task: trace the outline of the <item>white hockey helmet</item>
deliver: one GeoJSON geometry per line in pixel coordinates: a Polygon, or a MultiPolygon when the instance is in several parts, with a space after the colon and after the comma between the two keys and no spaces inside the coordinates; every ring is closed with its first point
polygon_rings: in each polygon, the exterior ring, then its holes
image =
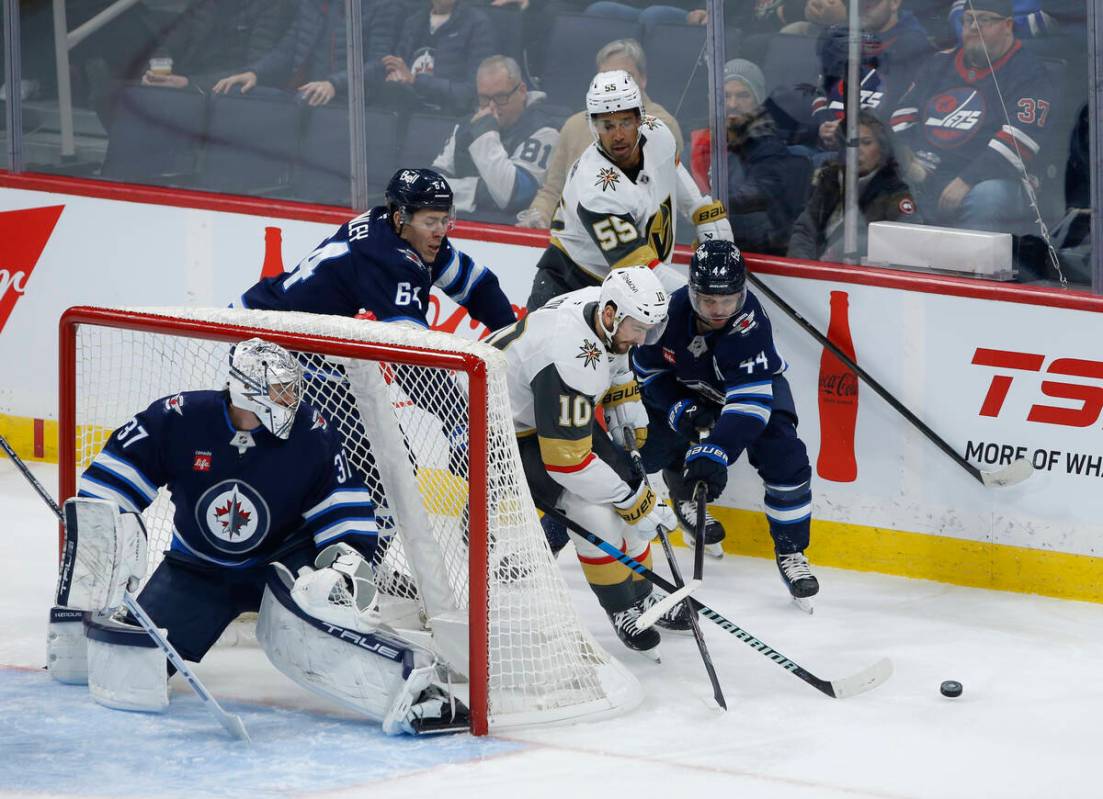
{"type": "Polygon", "coordinates": [[[594,124],[595,115],[627,110],[636,110],[642,117],[643,109],[641,92],[633,77],[623,69],[597,73],[594,78],[586,95],[587,116],[590,129],[595,141],[598,141],[597,129],[594,124]]]}
{"type": "Polygon", "coordinates": [[[257,415],[263,426],[280,439],[288,439],[302,396],[302,370],[298,361],[284,348],[256,337],[237,344],[231,349],[228,388],[232,405],[257,415]]]}
{"type": "Polygon", "coordinates": [[[606,346],[610,347],[614,336],[622,321],[628,316],[649,328],[644,344],[653,344],[659,340],[666,326],[669,302],[667,292],[653,270],[645,266],[631,266],[612,270],[606,277],[601,286],[598,309],[598,323],[606,339],[606,346]],[[602,312],[610,302],[617,308],[610,328],[605,327],[602,312]]]}

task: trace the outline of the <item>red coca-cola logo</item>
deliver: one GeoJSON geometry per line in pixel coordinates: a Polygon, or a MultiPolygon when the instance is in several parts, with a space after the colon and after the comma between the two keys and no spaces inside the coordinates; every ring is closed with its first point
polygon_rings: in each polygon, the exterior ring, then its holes
{"type": "Polygon", "coordinates": [[[26,291],[28,281],[65,206],[56,206],[5,212],[0,212],[0,290],[0,330],[1,334],[18,300],[26,291]]]}
{"type": "Polygon", "coordinates": [[[856,375],[851,372],[838,373],[821,375],[819,379],[819,390],[822,395],[853,400],[858,394],[858,381],[856,375]]]}
{"type": "MultiPolygon", "coordinates": [[[[445,316],[439,298],[435,295],[431,294],[429,298],[429,308],[427,312],[427,320],[431,329],[452,334],[463,335],[464,330],[479,331],[477,339],[481,340],[493,332],[471,317],[466,308],[459,306],[450,314],[445,316]]],[[[527,313],[524,307],[513,305],[513,312],[519,318],[527,313]]]]}

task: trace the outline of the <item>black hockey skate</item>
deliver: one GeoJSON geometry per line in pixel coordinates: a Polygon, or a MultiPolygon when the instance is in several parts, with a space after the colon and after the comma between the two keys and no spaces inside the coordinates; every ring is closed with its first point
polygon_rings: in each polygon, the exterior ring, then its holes
{"type": "Polygon", "coordinates": [[[637,622],[642,612],[643,600],[626,609],[618,612],[608,614],[615,631],[622,642],[630,649],[638,652],[655,661],[660,662],[658,647],[661,640],[660,633],[653,628],[638,629],[637,622]]]}
{"type": "Polygon", "coordinates": [[[470,714],[465,705],[457,699],[448,697],[440,689],[430,688],[420,698],[419,703],[413,706],[408,717],[408,723],[414,735],[430,735],[466,732],[470,730],[470,714]]]}
{"type": "MultiPolygon", "coordinates": [[[[695,501],[690,500],[672,502],[675,515],[682,529],[685,542],[691,548],[695,547],[696,538],[694,532],[696,528],[697,509],[695,501]]],[[[705,552],[711,556],[718,559],[723,557],[722,541],[726,538],[723,526],[706,509],[705,526],[705,552]]]]}
{"type": "MultiPolygon", "coordinates": [[[[655,621],[655,626],[676,633],[692,633],[691,612],[688,608],[688,602],[683,601],[670,608],[655,621]]],[[[637,604],[642,614],[668,596],[663,590],[655,589],[637,604]]]]}
{"type": "Polygon", "coordinates": [[[811,571],[810,566],[803,552],[798,552],[790,554],[779,554],[775,556],[780,575],[782,579],[798,607],[807,612],[812,614],[811,598],[818,594],[819,588],[818,581],[811,571]]]}

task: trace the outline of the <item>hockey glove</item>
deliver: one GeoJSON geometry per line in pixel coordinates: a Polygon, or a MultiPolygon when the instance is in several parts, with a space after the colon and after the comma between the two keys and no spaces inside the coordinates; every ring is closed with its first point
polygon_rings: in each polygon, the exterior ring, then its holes
{"type": "Polygon", "coordinates": [[[702,442],[693,446],[687,451],[684,462],[683,478],[687,485],[693,486],[700,482],[706,483],[707,500],[711,502],[718,498],[727,484],[729,463],[727,453],[718,446],[702,442]]]}
{"type": "Polygon", "coordinates": [[[610,433],[614,441],[624,449],[641,449],[646,441],[647,436],[648,414],[642,402],[639,386],[633,376],[625,374],[626,381],[611,386],[601,401],[610,433]],[[632,432],[630,440],[626,432],[629,428],[632,432]]]}
{"type": "Polygon", "coordinates": [[[718,240],[733,241],[733,232],[722,203],[718,201],[709,201],[706,196],[706,203],[693,211],[692,218],[696,228],[697,244],[710,240],[718,240]]]}
{"type": "Polygon", "coordinates": [[[688,399],[681,399],[671,406],[668,413],[668,424],[671,429],[691,441],[696,441],[699,431],[703,430],[707,431],[715,424],[716,418],[715,410],[698,402],[688,399]]]}
{"type": "Polygon", "coordinates": [[[619,516],[624,520],[638,543],[645,544],[655,537],[660,526],[669,531],[674,529],[677,523],[673,511],[661,502],[646,482],[641,482],[639,487],[624,501],[613,505],[619,516]]]}

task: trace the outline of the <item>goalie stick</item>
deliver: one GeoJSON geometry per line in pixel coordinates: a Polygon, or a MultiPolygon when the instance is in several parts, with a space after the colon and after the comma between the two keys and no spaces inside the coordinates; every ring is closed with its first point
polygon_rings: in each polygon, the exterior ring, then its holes
{"type": "Polygon", "coordinates": [[[1030,477],[1034,470],[1029,461],[1023,458],[995,471],[982,471],[970,463],[844,352],[815,328],[794,309],[755,275],[748,272],[747,276],[754,286],[767,297],[819,343],[828,349],[842,362],[853,371],[883,399],[958,465],[984,486],[1007,486],[1014,485],[1030,477]]]}
{"type": "MultiPolygon", "coordinates": [[[[235,738],[251,744],[251,740],[240,717],[226,712],[189,667],[172,645],[159,631],[137,601],[129,592],[124,590],[123,595],[123,604],[192,688],[223,728],[235,738]]],[[[1,434],[0,446],[35,490],[55,514],[59,521],[63,521],[63,511],[1,434]]]]}
{"type": "MultiPolygon", "coordinates": [[[[692,597],[686,599],[691,603],[695,610],[784,669],[829,697],[843,699],[866,692],[885,682],[894,673],[891,659],[884,658],[853,675],[837,680],[826,680],[816,676],[716,611],[692,597]]],[[[537,507],[546,514],[558,520],[571,530],[644,578],[666,591],[675,591],[676,587],[656,573],[556,510],[538,502],[537,507]]]]}

